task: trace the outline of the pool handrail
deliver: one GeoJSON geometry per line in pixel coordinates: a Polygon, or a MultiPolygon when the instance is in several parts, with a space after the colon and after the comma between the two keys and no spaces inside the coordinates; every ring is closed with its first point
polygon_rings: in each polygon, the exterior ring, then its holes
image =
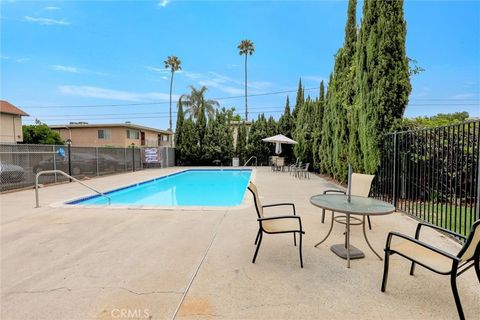
{"type": "Polygon", "coordinates": [[[255,160],[255,166],[258,166],[258,160],[256,156],[252,156],[244,163],[243,167],[245,167],[248,163],[249,162],[254,158],[255,160]]]}
{"type": "Polygon", "coordinates": [[[46,174],[51,174],[58,173],[78,183],[95,192],[101,196],[107,198],[109,206],[111,203],[111,198],[103,193],[93,188],[79,180],[62,171],[63,170],[44,170],[46,171],[41,171],[36,174],[35,186],[36,208],[40,208],[39,202],[38,181],[40,176],[46,174]]]}

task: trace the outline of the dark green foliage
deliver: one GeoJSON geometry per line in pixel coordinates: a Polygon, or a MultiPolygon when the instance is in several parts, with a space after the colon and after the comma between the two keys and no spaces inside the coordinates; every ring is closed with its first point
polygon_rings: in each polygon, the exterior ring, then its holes
{"type": "Polygon", "coordinates": [[[403,115],[411,89],[409,67],[405,48],[406,26],[403,10],[403,0],[387,1],[365,0],[363,11],[363,21],[360,31],[357,58],[357,87],[359,98],[359,136],[360,144],[363,155],[364,168],[367,173],[375,173],[379,162],[380,150],[383,134],[391,130],[393,126],[403,115]]]}
{"type": "Polygon", "coordinates": [[[321,140],[319,150],[319,155],[320,163],[319,168],[321,173],[333,174],[333,161],[332,154],[333,150],[333,146],[334,126],[333,128],[334,115],[331,104],[327,102],[331,99],[331,94],[330,85],[332,82],[333,74],[331,74],[329,80],[329,84],[326,96],[326,101],[324,105],[324,112],[322,121],[321,136],[321,140]]]}
{"type": "Polygon", "coordinates": [[[320,89],[319,96],[316,102],[313,112],[312,116],[314,117],[313,126],[313,131],[312,135],[313,137],[312,148],[312,152],[313,166],[314,170],[320,170],[320,156],[321,134],[321,130],[323,122],[324,107],[325,99],[325,92],[323,79],[320,84],[320,89]]]}
{"type": "Polygon", "coordinates": [[[294,151],[295,155],[298,159],[304,163],[310,163],[311,167],[313,164],[313,146],[314,138],[313,134],[314,130],[316,117],[315,116],[316,110],[318,106],[316,101],[312,101],[309,96],[301,107],[300,111],[297,115],[297,123],[294,136],[297,143],[294,147],[294,151]]]}
{"type": "MultiPolygon", "coordinates": [[[[283,135],[293,139],[293,132],[295,125],[295,121],[292,115],[291,115],[289,102],[289,98],[287,95],[285,109],[283,114],[280,118],[278,122],[278,130],[279,134],[283,134],[283,135]]],[[[286,160],[288,164],[294,162],[294,158],[293,147],[292,145],[282,145],[282,153],[286,160]]]]}
{"type": "MultiPolygon", "coordinates": [[[[198,160],[200,155],[199,140],[198,132],[196,125],[192,119],[188,118],[183,122],[181,136],[182,134],[181,144],[176,144],[176,150],[177,160],[180,165],[194,165],[198,164],[198,160]]],[[[178,129],[175,133],[178,134],[178,129]]]]}
{"type": "Polygon", "coordinates": [[[224,108],[220,111],[217,110],[214,119],[209,120],[203,141],[202,150],[202,155],[203,163],[207,165],[212,165],[218,159],[222,165],[230,165],[233,154],[233,138],[230,126],[228,120],[227,112],[224,108]]]}
{"type": "Polygon", "coordinates": [[[268,137],[267,128],[267,122],[264,115],[260,114],[257,120],[252,122],[248,136],[247,148],[247,158],[255,155],[258,159],[258,164],[264,165],[268,165],[268,157],[275,154],[271,152],[269,144],[261,140],[268,137]]]}
{"type": "Polygon", "coordinates": [[[469,113],[464,111],[465,112],[460,112],[450,113],[446,114],[440,113],[434,116],[428,117],[404,118],[398,125],[396,129],[400,131],[407,130],[412,130],[442,126],[458,123],[466,121],[469,117],[469,113]]]}
{"type": "Polygon", "coordinates": [[[184,115],[182,103],[180,98],[178,104],[177,119],[176,123],[175,132],[175,148],[176,160],[178,164],[181,164],[183,159],[183,155],[180,151],[180,150],[183,146],[183,139],[184,131],[183,126],[185,119],[184,120],[184,115]]]}
{"type": "Polygon", "coordinates": [[[238,128],[237,141],[236,146],[236,150],[235,152],[236,156],[240,158],[240,163],[244,163],[247,160],[246,157],[247,133],[247,129],[245,123],[242,123],[238,128]]]}
{"type": "Polygon", "coordinates": [[[23,142],[27,144],[37,144],[58,145],[62,145],[63,142],[58,132],[54,131],[45,124],[38,121],[35,125],[25,125],[22,127],[23,135],[23,142]]]}
{"type": "Polygon", "coordinates": [[[304,92],[301,79],[299,79],[298,89],[297,90],[296,101],[294,109],[292,113],[293,118],[296,120],[298,115],[305,100],[304,93],[304,92]]]}

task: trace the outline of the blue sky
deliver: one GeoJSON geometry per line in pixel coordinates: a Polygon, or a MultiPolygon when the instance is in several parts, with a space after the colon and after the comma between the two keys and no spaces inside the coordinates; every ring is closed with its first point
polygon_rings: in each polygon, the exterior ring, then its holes
{"type": "MultiPolygon", "coordinates": [[[[209,99],[243,95],[243,59],[235,49],[240,40],[248,38],[256,44],[256,52],[249,60],[249,93],[254,94],[296,90],[300,76],[310,95],[316,97],[320,79],[327,79],[333,66],[335,52],[342,46],[347,6],[346,1],[273,1],[269,2],[187,1],[157,1],[1,1],[1,97],[22,108],[32,116],[23,121],[30,124],[35,117],[50,124],[86,121],[94,123],[132,122],[149,126],[168,128],[168,75],[163,68],[163,59],[172,54],[181,57],[183,70],[175,76],[174,96],[188,93],[188,85],[207,85],[209,99]],[[160,104],[84,107],[96,105],[140,103],[164,101],[160,104]]],[[[407,23],[407,51],[426,71],[412,78],[413,89],[405,116],[431,115],[441,112],[468,111],[473,116],[480,116],[480,1],[405,1],[405,12],[407,23]]],[[[283,110],[286,93],[249,98],[250,116],[256,117],[260,111],[278,118],[283,110]]],[[[243,113],[243,98],[218,100],[224,107],[235,107],[243,113]]],[[[295,100],[295,93],[289,93],[291,100],[295,100]]],[[[361,1],[357,13],[361,17],[361,1]]]]}

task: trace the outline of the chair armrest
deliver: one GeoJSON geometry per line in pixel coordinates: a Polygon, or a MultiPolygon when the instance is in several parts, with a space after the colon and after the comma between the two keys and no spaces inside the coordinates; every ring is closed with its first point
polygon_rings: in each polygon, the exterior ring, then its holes
{"type": "Polygon", "coordinates": [[[460,258],[451,254],[447,252],[432,246],[424,242],[409,236],[396,232],[390,232],[388,235],[387,239],[386,248],[385,250],[390,250],[391,241],[393,236],[394,236],[405,239],[405,240],[413,242],[421,246],[434,252],[444,256],[458,262],[460,262],[460,258]]]}
{"type": "Polygon", "coordinates": [[[296,215],[296,211],[294,203],[280,203],[276,204],[272,204],[266,205],[261,206],[264,208],[280,206],[292,206],[293,210],[293,215],[296,215]]]}
{"type": "Polygon", "coordinates": [[[419,239],[421,228],[423,226],[438,230],[449,234],[463,239],[464,240],[468,239],[467,238],[466,236],[462,235],[447,229],[428,223],[423,222],[419,222],[417,226],[415,235],[415,239],[419,239]]]}
{"type": "Polygon", "coordinates": [[[260,222],[265,221],[282,219],[298,219],[299,223],[300,230],[303,234],[304,232],[302,226],[301,218],[299,216],[293,215],[287,215],[283,216],[277,216],[269,217],[259,218],[256,220],[260,222]]]}
{"type": "Polygon", "coordinates": [[[346,194],[346,192],[341,190],[326,190],[322,193],[324,194],[333,193],[337,193],[346,194]]]}

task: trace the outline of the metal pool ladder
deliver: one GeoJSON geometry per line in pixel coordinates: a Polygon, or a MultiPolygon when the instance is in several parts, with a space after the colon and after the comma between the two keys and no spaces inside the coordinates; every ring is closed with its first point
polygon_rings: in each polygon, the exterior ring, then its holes
{"type": "Polygon", "coordinates": [[[36,204],[36,208],[40,208],[39,201],[39,194],[38,181],[40,176],[45,174],[49,174],[58,173],[78,183],[95,192],[101,196],[107,198],[109,206],[111,203],[111,198],[103,193],[93,188],[79,180],[60,170],[45,170],[47,171],[42,171],[37,173],[36,175],[35,190],[36,204]]]}
{"type": "Polygon", "coordinates": [[[258,164],[258,160],[256,156],[252,156],[244,163],[243,167],[244,167],[251,161],[249,160],[255,159],[255,166],[259,165],[258,164]]]}

